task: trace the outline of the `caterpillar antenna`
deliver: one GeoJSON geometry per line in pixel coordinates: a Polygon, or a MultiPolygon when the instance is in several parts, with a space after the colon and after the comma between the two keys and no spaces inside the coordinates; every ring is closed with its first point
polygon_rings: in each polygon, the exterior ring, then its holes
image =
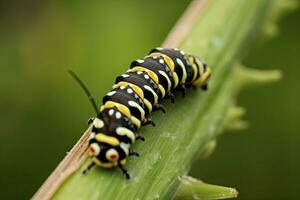
{"type": "Polygon", "coordinates": [[[93,107],[96,113],[96,116],[98,116],[98,108],[96,103],[93,97],[87,88],[77,75],[71,70],[68,70],[68,72],[75,80],[80,86],[84,91],[93,107]]]}

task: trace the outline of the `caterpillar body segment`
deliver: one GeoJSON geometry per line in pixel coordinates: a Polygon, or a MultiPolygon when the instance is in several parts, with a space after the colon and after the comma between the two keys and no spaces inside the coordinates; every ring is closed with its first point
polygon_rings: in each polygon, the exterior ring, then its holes
{"type": "Polygon", "coordinates": [[[143,92],[144,96],[143,100],[145,105],[146,105],[145,110],[146,115],[150,113],[153,109],[153,107],[156,107],[159,99],[157,94],[159,93],[158,84],[155,83],[150,77],[147,73],[146,71],[139,71],[135,72],[128,72],[117,77],[116,80],[116,84],[119,82],[123,82],[132,83],[139,87],[143,92]]]}
{"type": "Polygon", "coordinates": [[[149,55],[142,59],[136,60],[132,62],[128,71],[116,78],[115,83],[112,90],[105,95],[102,100],[102,105],[96,118],[89,120],[89,124],[92,126],[92,130],[89,141],[89,154],[92,158],[92,162],[87,168],[84,173],[94,166],[98,166],[106,168],[119,167],[128,179],[130,177],[125,167],[128,157],[133,155],[138,156],[138,153],[132,150],[132,144],[139,139],[145,139],[137,131],[141,126],[149,124],[155,125],[149,117],[151,111],[160,110],[164,111],[161,103],[164,98],[174,98],[174,92],[179,91],[184,91],[191,87],[196,87],[206,89],[211,73],[211,69],[198,58],[177,49],[167,48],[157,48],[150,51],[149,55]]]}

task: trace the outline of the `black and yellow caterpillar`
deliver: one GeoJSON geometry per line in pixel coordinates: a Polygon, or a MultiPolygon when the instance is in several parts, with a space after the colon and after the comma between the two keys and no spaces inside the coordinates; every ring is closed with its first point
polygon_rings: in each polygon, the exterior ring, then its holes
{"type": "Polygon", "coordinates": [[[134,155],[139,156],[137,152],[133,151],[131,147],[134,142],[139,139],[144,140],[143,136],[136,133],[139,128],[144,125],[149,124],[155,125],[149,117],[150,111],[160,110],[165,111],[160,103],[165,98],[170,98],[174,103],[174,91],[181,91],[185,94],[186,89],[193,87],[201,88],[206,90],[211,73],[211,69],[198,58],[177,49],[165,48],[157,48],[150,51],[149,55],[143,59],[132,61],[129,71],[117,77],[112,90],[106,94],[102,101],[102,105],[99,112],[95,102],[86,88],[83,84],[72,71],[71,74],[81,85],[89,97],[97,113],[97,117],[89,119],[89,123],[92,127],[92,130],[89,141],[89,154],[92,158],[92,162],[84,171],[84,173],[95,165],[106,168],[110,168],[118,166],[129,180],[130,177],[125,167],[128,156],[134,155]]]}

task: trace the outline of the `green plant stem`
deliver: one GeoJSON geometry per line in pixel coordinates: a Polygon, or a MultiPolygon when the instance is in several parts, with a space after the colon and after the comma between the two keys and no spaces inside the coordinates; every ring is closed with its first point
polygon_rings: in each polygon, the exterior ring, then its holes
{"type": "Polygon", "coordinates": [[[126,180],[118,169],[109,170],[96,168],[86,175],[82,175],[82,170],[91,162],[87,159],[80,168],[68,179],[64,183],[54,195],[53,199],[119,199],[171,199],[180,185],[181,177],[187,173],[193,161],[198,158],[198,154],[202,151],[207,143],[215,138],[233,101],[235,86],[233,65],[239,61],[252,41],[253,36],[262,25],[270,7],[272,1],[268,0],[229,0],[225,2],[221,0],[210,0],[198,17],[192,31],[179,47],[186,51],[200,56],[211,65],[213,72],[208,92],[198,90],[189,92],[183,100],[178,94],[175,105],[164,101],[167,114],[153,113],[152,116],[158,127],[145,127],[140,130],[146,138],[146,142],[136,142],[133,147],[141,153],[139,158],[130,158],[126,166],[132,176],[131,180],[126,180]]]}

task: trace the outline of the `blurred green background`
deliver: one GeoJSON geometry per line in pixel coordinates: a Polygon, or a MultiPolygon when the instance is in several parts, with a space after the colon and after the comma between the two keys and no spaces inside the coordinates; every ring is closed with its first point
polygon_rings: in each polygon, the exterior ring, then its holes
{"type": "MultiPolygon", "coordinates": [[[[78,73],[98,100],[110,89],[115,76],[125,71],[132,60],[142,57],[153,47],[159,46],[190,1],[186,0],[176,1],[144,1],[132,0],[119,2],[97,1],[16,1],[0,1],[0,127],[0,168],[1,172],[0,185],[0,199],[29,199],[80,136],[87,127],[86,122],[89,117],[94,115],[93,111],[82,91],[65,71],[70,68],[78,73]]],[[[224,134],[218,141],[218,146],[214,154],[207,160],[195,164],[191,173],[206,182],[236,187],[240,192],[240,199],[298,199],[300,164],[298,153],[300,149],[299,121],[300,113],[299,73],[300,31],[300,10],[287,14],[280,22],[280,36],[255,43],[244,62],[248,66],[267,69],[278,68],[282,69],[284,75],[283,80],[275,84],[249,89],[243,92],[239,98],[239,104],[246,107],[248,111],[246,118],[252,123],[248,131],[224,134]]]]}

